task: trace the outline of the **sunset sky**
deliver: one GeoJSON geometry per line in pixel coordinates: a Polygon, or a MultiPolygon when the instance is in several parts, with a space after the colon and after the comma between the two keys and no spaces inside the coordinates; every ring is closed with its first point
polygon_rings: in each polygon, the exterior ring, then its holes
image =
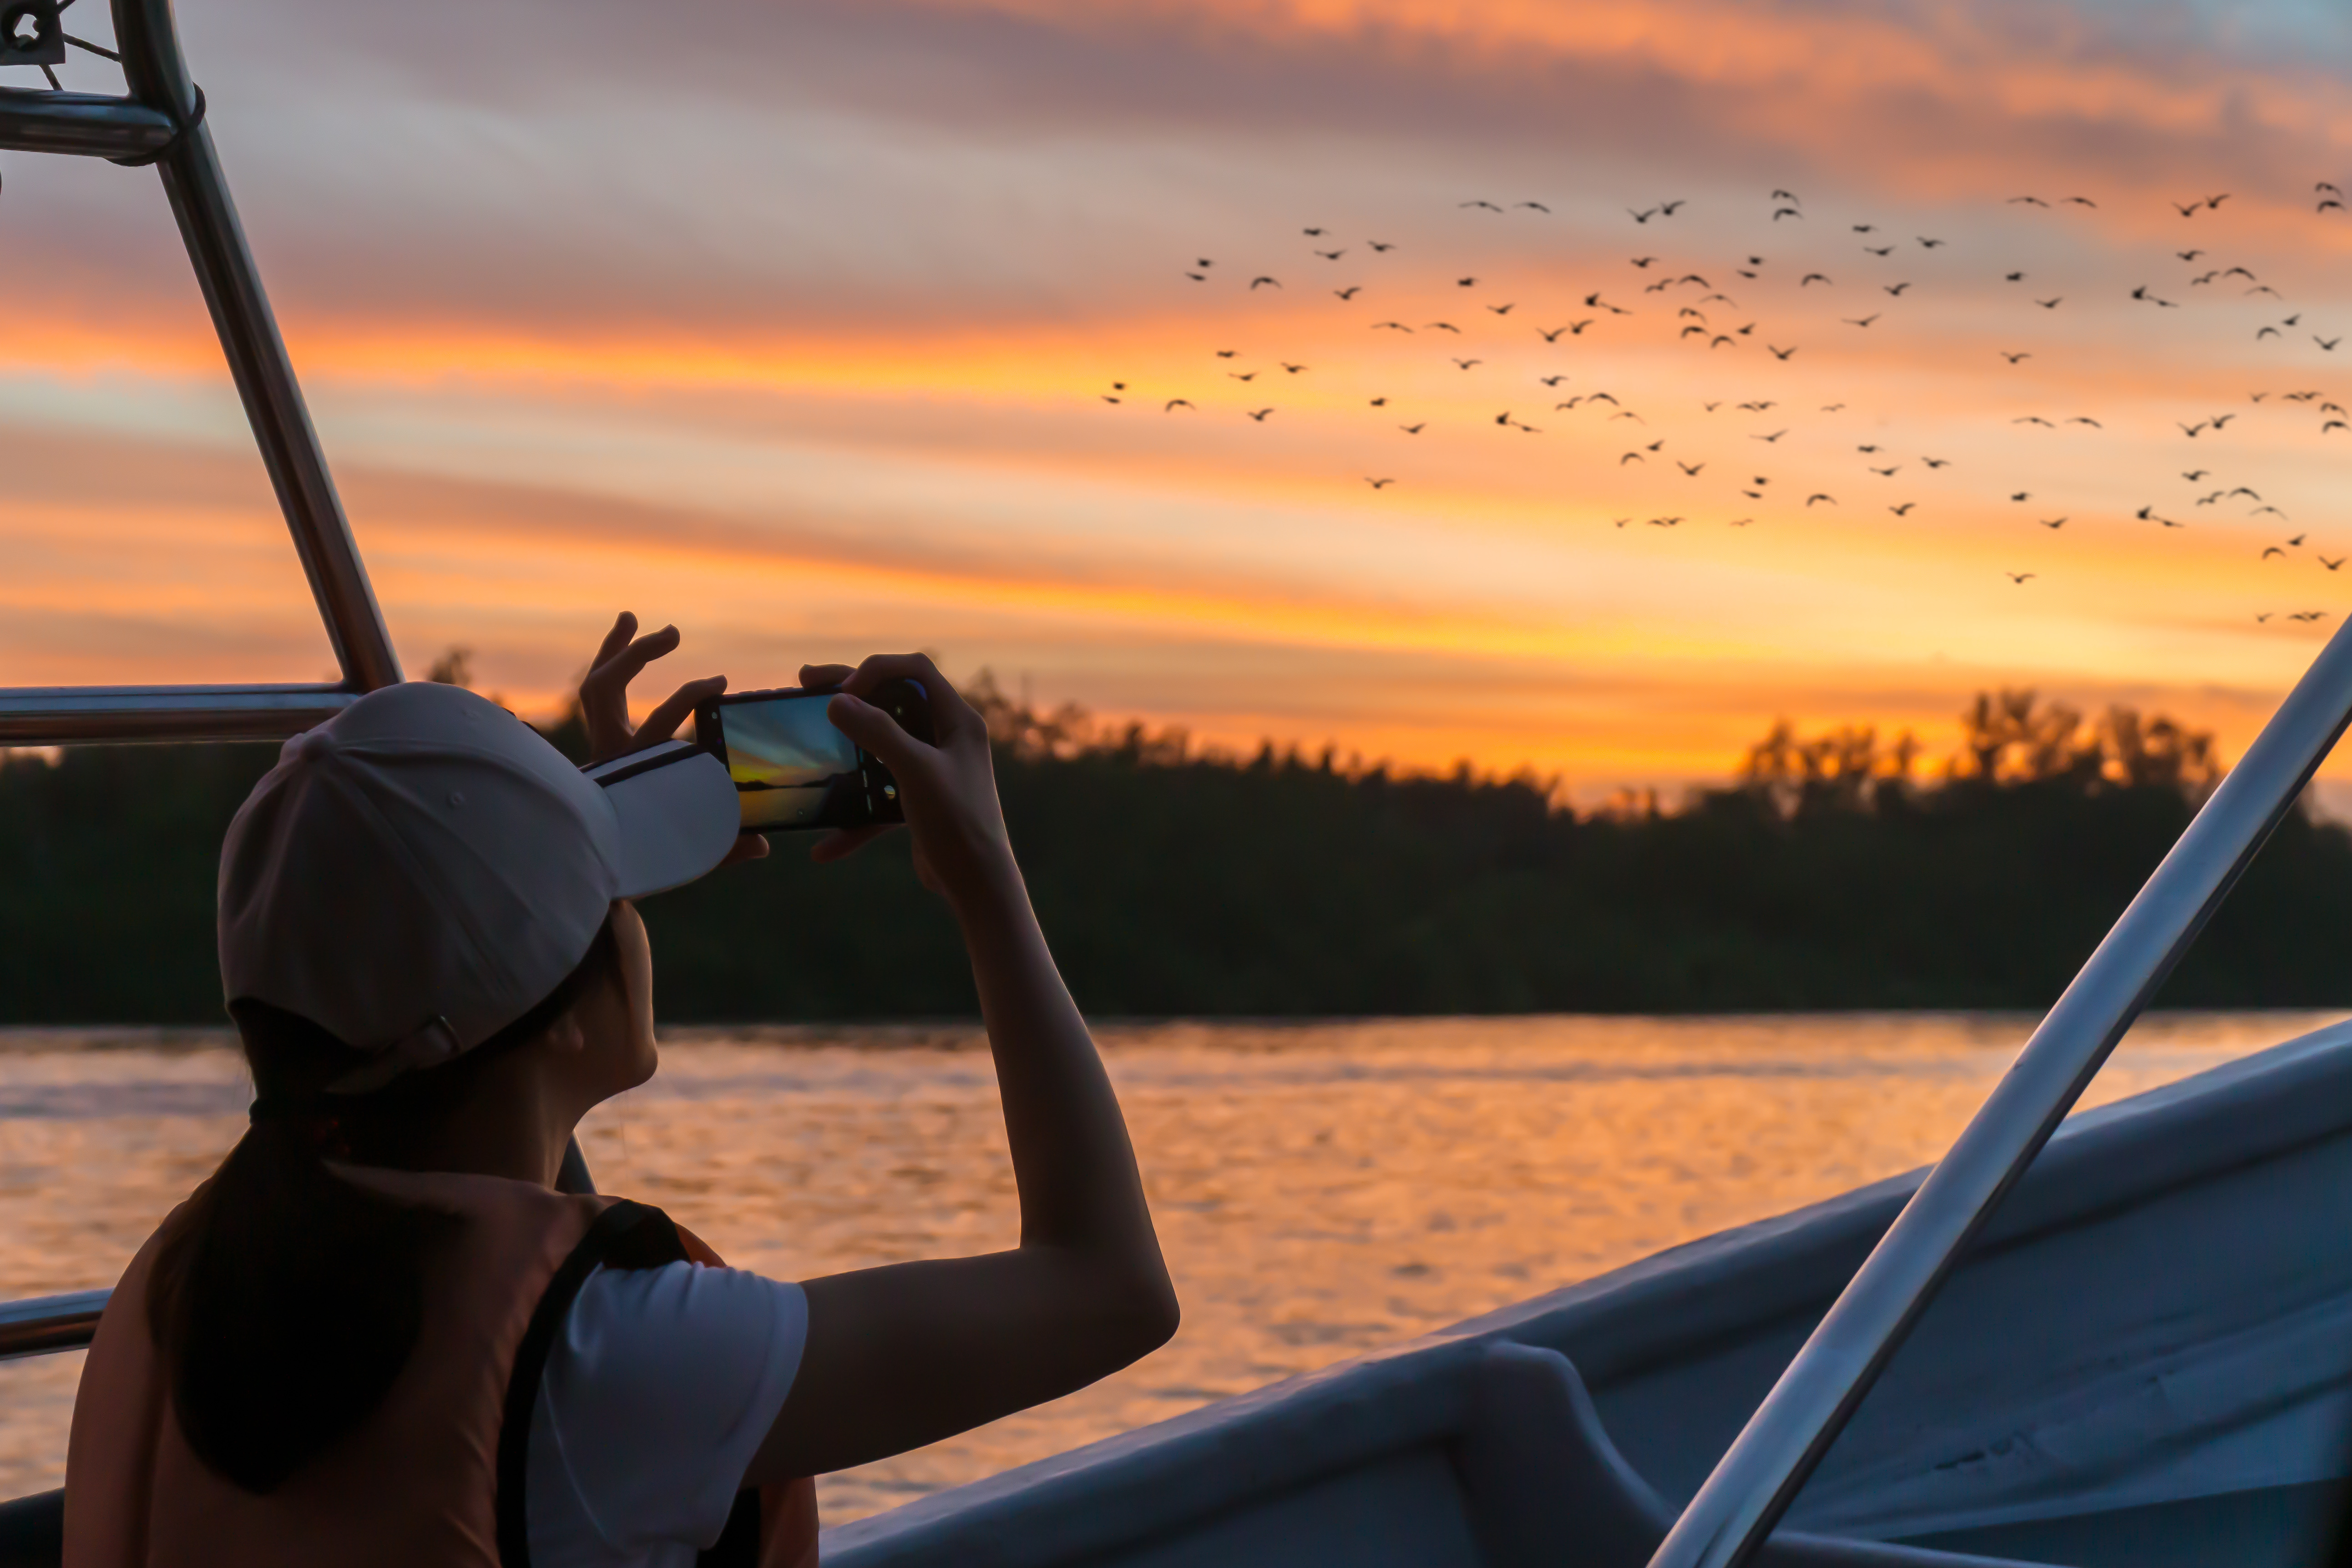
{"type": "MultiPolygon", "coordinates": [[[[424,0],[398,6],[183,0],[181,22],[217,143],[404,661],[467,644],[481,684],[526,711],[551,709],[616,607],[685,629],[677,679],[723,670],[740,687],[787,682],[800,661],[918,646],[1035,693],[1244,745],[1265,736],[1423,766],[1538,767],[1591,795],[1723,776],[1775,718],[1916,728],[1938,750],[1970,692],[2028,684],[2078,705],[2158,707],[2215,728],[2233,757],[2352,603],[2351,428],[2324,430],[2352,388],[2352,221],[2316,185],[2352,184],[2352,26],[2336,5],[1664,0],[424,0]]],[[[331,663],[152,171],[0,154],[0,684],[320,678],[331,663]]],[[[80,57],[68,84],[110,89],[110,68],[80,57]]]]}

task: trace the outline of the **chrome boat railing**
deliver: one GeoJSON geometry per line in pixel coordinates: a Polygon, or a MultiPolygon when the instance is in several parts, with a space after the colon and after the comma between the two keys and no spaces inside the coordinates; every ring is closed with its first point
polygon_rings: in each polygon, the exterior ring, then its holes
{"type": "Polygon", "coordinates": [[[2084,964],[1944,1158],[1938,1163],[1799,1352],[1652,1557],[1649,1568],[1739,1568],[1761,1545],[1977,1234],[2024,1172],[2314,774],[2352,719],[2352,621],[2337,631],[2084,964]]]}
{"type": "MultiPolygon", "coordinates": [[[[0,151],[154,162],[343,677],[339,684],[0,689],[0,746],[109,742],[280,739],[316,725],[363,692],[401,679],[400,668],[202,117],[202,97],[187,73],[168,0],[111,0],[116,41],[129,92],[122,97],[0,87],[0,151]]],[[[95,1289],[0,1304],[0,1360],[78,1349],[89,1343],[110,1291],[95,1289]]]]}
{"type": "Polygon", "coordinates": [[[111,1291],[100,1289],[0,1303],[0,1361],[82,1348],[89,1343],[111,1291]]]}
{"type": "Polygon", "coordinates": [[[204,115],[203,96],[188,76],[168,0],[110,0],[116,39],[129,94],[121,97],[0,87],[0,150],[153,162],[158,170],[264,461],[343,676],[336,685],[0,689],[0,745],[136,741],[283,738],[316,724],[358,695],[401,679],[399,664],[227,188],[204,115]]]}

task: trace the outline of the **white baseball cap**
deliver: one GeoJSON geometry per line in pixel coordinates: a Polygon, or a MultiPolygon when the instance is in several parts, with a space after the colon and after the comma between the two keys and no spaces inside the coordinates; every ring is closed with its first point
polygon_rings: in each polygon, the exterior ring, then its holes
{"type": "Polygon", "coordinates": [[[696,879],[719,863],[739,834],[740,805],[723,763],[688,741],[668,742],[579,770],[531,727],[490,701],[457,687],[421,682],[380,689],[285,744],[277,765],[256,785],[226,834],[217,887],[218,951],[226,999],[255,999],[306,1017],[373,1061],[331,1087],[355,1093],[472,1048],[545,999],[582,961],[616,899],[647,895],[696,879]]]}

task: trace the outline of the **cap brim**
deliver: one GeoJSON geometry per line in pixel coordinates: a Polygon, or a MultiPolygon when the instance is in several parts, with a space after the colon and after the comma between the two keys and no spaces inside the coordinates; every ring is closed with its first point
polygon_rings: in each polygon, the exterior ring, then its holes
{"type": "Polygon", "coordinates": [[[723,763],[691,742],[669,742],[583,771],[604,790],[619,828],[618,898],[644,897],[693,881],[715,868],[728,853],[741,829],[739,797],[723,763]]]}

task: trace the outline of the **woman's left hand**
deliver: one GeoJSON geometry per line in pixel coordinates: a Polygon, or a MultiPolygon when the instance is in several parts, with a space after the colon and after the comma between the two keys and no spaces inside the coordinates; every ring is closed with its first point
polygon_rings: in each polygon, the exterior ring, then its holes
{"type": "MultiPolygon", "coordinates": [[[[698,706],[719,696],[727,688],[727,677],[716,676],[688,682],[651,710],[641,724],[630,724],[627,699],[628,685],[653,661],[677,649],[681,637],[674,624],[639,637],[635,615],[623,610],[604,640],[579,688],[579,699],[593,765],[669,741],[698,706]]],[[[741,833],[721,866],[765,857],[771,847],[762,835],[741,833]]]]}

